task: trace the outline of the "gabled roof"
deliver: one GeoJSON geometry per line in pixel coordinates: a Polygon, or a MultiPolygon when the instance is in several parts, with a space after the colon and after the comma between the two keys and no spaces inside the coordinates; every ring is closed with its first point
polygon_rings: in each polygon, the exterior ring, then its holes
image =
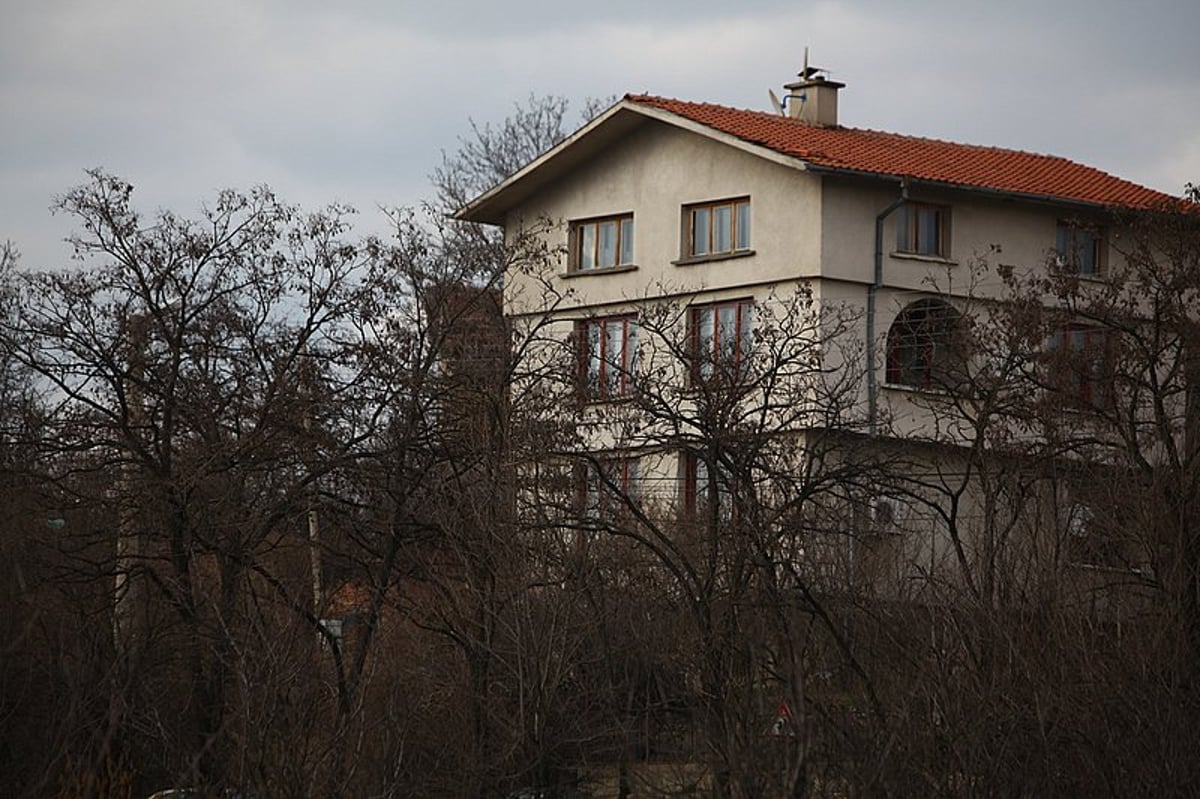
{"type": "Polygon", "coordinates": [[[940,184],[1099,205],[1144,208],[1172,200],[1170,196],[1062,157],[992,147],[976,146],[870,130],[840,127],[826,128],[809,125],[787,117],[705,103],[695,103],[644,95],[627,95],[627,101],[660,109],[785,155],[796,157],[814,166],[837,170],[916,179],[940,184]]]}
{"type": "Polygon", "coordinates": [[[506,211],[649,120],[672,124],[798,168],[893,179],[903,178],[962,189],[994,192],[1052,202],[1141,209],[1172,202],[1176,198],[1064,158],[1021,151],[964,144],[863,129],[813,126],[787,116],[632,93],[514,175],[468,204],[457,214],[461,219],[501,224],[506,211]]]}

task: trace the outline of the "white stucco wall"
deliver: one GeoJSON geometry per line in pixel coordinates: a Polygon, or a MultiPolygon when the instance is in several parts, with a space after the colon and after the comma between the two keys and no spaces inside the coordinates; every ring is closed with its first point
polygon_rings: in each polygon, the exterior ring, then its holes
{"type": "MultiPolygon", "coordinates": [[[[585,273],[563,279],[567,266],[564,254],[550,265],[556,288],[571,295],[565,307],[593,307],[651,296],[719,289],[819,274],[820,266],[820,180],[805,172],[769,161],[696,134],[651,121],[585,166],[564,177],[509,214],[509,227],[546,217],[559,223],[549,243],[565,248],[569,220],[633,212],[635,227],[634,258],[637,269],[615,273],[585,273]],[[744,196],[751,197],[751,255],[683,265],[672,264],[681,256],[682,210],[687,204],[744,196]]],[[[540,312],[535,293],[522,284],[526,277],[511,274],[505,291],[509,314],[540,312]]]]}
{"type": "MultiPolygon", "coordinates": [[[[546,217],[557,222],[545,242],[561,254],[539,274],[510,273],[505,284],[506,311],[526,323],[544,313],[558,295],[549,337],[567,340],[575,320],[598,315],[650,312],[647,299],[674,303],[679,334],[683,333],[687,304],[753,297],[757,307],[777,304],[803,280],[809,281],[815,303],[831,312],[840,310],[850,320],[840,347],[825,349],[826,365],[861,373],[871,353],[865,315],[874,266],[876,216],[899,196],[899,183],[817,175],[663,123],[650,121],[581,167],[567,173],[508,214],[509,229],[546,217]],[[751,199],[753,255],[680,265],[683,208],[687,204],[745,196],[751,199]],[[568,221],[628,213],[635,215],[634,269],[565,277],[568,221]],[[547,278],[550,294],[544,293],[539,278],[547,278]]],[[[1057,221],[1075,216],[1072,210],[973,192],[939,190],[915,185],[910,191],[911,200],[947,206],[950,214],[949,248],[944,258],[919,258],[896,253],[898,213],[886,219],[882,239],[883,286],[877,293],[874,355],[881,415],[890,422],[898,448],[922,447],[911,439],[937,440],[947,446],[956,440],[934,393],[887,385],[884,367],[887,331],[906,304],[938,292],[951,294],[951,301],[998,297],[1003,287],[995,268],[1001,263],[1023,270],[1043,269],[1054,248],[1057,221]]],[[[620,418],[619,403],[598,404],[581,410],[598,450],[625,452],[651,447],[642,472],[650,494],[666,502],[677,500],[681,474],[677,452],[668,447],[669,434],[641,427],[632,438],[620,418]]],[[[910,515],[898,564],[921,563],[926,570],[938,570],[950,557],[947,535],[927,511],[910,515]]],[[[931,475],[955,472],[953,448],[923,447],[931,475]]],[[[976,498],[967,495],[962,510],[971,527],[979,526],[976,498]]],[[[866,380],[860,382],[860,407],[866,408],[866,380]]],[[[645,366],[653,355],[646,352],[638,356],[645,366]]]]}

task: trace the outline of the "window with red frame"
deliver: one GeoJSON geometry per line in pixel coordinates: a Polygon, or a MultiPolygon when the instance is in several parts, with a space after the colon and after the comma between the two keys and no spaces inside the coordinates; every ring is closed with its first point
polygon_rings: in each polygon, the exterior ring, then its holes
{"type": "Polygon", "coordinates": [[[1082,326],[1072,326],[1057,330],[1046,344],[1050,370],[1050,382],[1061,397],[1088,406],[1101,409],[1110,407],[1113,401],[1113,358],[1112,339],[1108,329],[1082,326]]]}
{"type": "Polygon", "coordinates": [[[629,396],[632,392],[637,363],[637,322],[634,316],[620,316],[587,320],[578,323],[577,332],[580,350],[580,384],[584,394],[591,399],[613,399],[629,396]]]}
{"type": "Polygon", "coordinates": [[[694,384],[716,381],[740,382],[747,377],[753,338],[753,300],[745,299],[695,307],[689,313],[690,352],[692,356],[691,377],[694,384]]]}

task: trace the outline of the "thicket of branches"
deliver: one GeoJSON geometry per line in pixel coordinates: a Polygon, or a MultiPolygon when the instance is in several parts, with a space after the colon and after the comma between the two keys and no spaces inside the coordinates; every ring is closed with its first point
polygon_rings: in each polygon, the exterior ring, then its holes
{"type": "MultiPolygon", "coordinates": [[[[1200,317],[1200,227],[1192,205],[1118,218],[1123,256],[1101,283],[1059,269],[1003,270],[1004,295],[954,297],[963,325],[942,391],[913,396],[926,431],[896,441],[864,412],[859,311],[816,303],[805,288],[758,303],[748,349],[698,363],[683,304],[646,302],[639,312],[635,388],[624,402],[590,403],[578,336],[564,335],[544,230],[502,245],[494,234],[435,215],[394,214],[394,238],[355,240],[346,207],[305,214],[264,190],[222,193],[195,219],[137,212],[129,183],[99,171],[58,203],[77,222],[76,263],[53,272],[24,272],[11,246],[0,257],[0,466],[3,627],[0,766],[8,795],[141,797],[172,785],[251,796],[503,796],[527,786],[613,796],[1183,795],[1200,789],[1200,743],[1192,722],[1200,708],[1200,317]],[[1046,349],[1055,332],[1073,324],[1106,330],[1102,364],[1046,349]],[[504,274],[523,274],[545,318],[506,321],[500,308],[504,274]]],[[[565,136],[566,102],[534,98],[501,127],[478,126],[434,174],[439,210],[451,210],[565,136]]]]}

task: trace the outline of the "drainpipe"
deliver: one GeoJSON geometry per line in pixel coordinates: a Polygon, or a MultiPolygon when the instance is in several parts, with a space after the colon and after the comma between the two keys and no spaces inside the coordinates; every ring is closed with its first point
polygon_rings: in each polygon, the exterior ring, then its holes
{"type": "Polygon", "coordinates": [[[877,435],[878,421],[877,405],[878,387],[876,360],[876,315],[877,293],[883,286],[883,236],[885,220],[908,200],[909,179],[905,177],[900,180],[900,195],[876,216],[875,225],[875,241],[873,282],[868,286],[867,305],[867,317],[866,348],[868,364],[867,377],[869,433],[873,436],[877,435]]]}

